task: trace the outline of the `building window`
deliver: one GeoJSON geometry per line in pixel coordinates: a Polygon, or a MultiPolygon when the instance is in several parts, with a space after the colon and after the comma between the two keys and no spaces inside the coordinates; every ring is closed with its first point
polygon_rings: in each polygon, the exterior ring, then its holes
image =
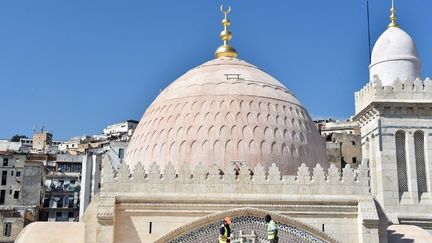
{"type": "Polygon", "coordinates": [[[1,190],[0,193],[0,204],[4,204],[5,202],[5,198],[6,190],[1,190]]]}
{"type": "Polygon", "coordinates": [[[58,201],[57,202],[57,208],[63,208],[64,201],[64,197],[62,196],[60,196],[58,201]]]}
{"type": "Polygon", "coordinates": [[[397,172],[398,180],[399,196],[401,197],[403,193],[404,192],[408,191],[407,174],[406,156],[405,143],[405,132],[401,131],[397,131],[395,135],[396,151],[396,156],[397,172]]]}
{"type": "Polygon", "coordinates": [[[17,191],[14,191],[14,199],[18,199],[19,197],[19,193],[21,192],[17,191]]]}
{"type": "Polygon", "coordinates": [[[347,163],[342,156],[341,161],[341,168],[345,168],[347,164],[347,163]]]}
{"type": "Polygon", "coordinates": [[[5,236],[10,237],[11,235],[12,227],[12,223],[8,222],[5,222],[3,225],[3,236],[5,236]]]}
{"type": "Polygon", "coordinates": [[[50,207],[50,205],[51,197],[49,197],[45,196],[43,200],[43,207],[50,207]]]}
{"type": "Polygon", "coordinates": [[[427,192],[427,185],[426,174],[425,161],[424,140],[424,133],[421,131],[416,131],[414,134],[414,142],[415,156],[416,164],[417,182],[419,197],[420,197],[422,193],[427,192]]]}
{"type": "Polygon", "coordinates": [[[73,208],[74,206],[74,196],[69,196],[68,199],[68,208],[73,208]]]}
{"type": "Polygon", "coordinates": [[[8,158],[4,158],[3,161],[3,166],[8,166],[8,158]]]}
{"type": "Polygon", "coordinates": [[[63,172],[68,172],[68,169],[66,164],[60,164],[60,171],[63,172]]]}
{"type": "Polygon", "coordinates": [[[19,171],[18,171],[14,174],[16,174],[16,177],[20,177],[21,176],[21,172],[19,171]]]}
{"type": "Polygon", "coordinates": [[[56,221],[63,221],[63,213],[61,212],[56,212],[56,221]]]}
{"type": "Polygon", "coordinates": [[[1,185],[6,185],[7,179],[7,171],[2,171],[1,185]]]}
{"type": "Polygon", "coordinates": [[[118,153],[118,157],[121,159],[124,158],[124,149],[120,148],[118,153]]]}
{"type": "Polygon", "coordinates": [[[81,164],[72,164],[69,170],[71,172],[81,172],[81,164]]]}
{"type": "Polygon", "coordinates": [[[357,163],[357,158],[356,157],[352,157],[352,163],[355,164],[357,163]]]}

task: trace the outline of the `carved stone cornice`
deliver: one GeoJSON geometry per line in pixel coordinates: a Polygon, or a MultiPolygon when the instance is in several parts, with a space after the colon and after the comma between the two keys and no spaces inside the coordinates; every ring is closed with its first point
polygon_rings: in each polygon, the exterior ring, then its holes
{"type": "Polygon", "coordinates": [[[107,224],[109,225],[113,223],[115,208],[115,196],[114,194],[106,193],[101,193],[99,196],[99,202],[96,215],[99,222],[99,223],[103,224],[107,224]]]}
{"type": "MultiPolygon", "coordinates": [[[[164,170],[154,163],[147,169],[142,166],[137,166],[132,175],[125,163],[122,164],[119,171],[116,175],[112,174],[110,179],[102,186],[102,192],[125,192],[132,191],[136,192],[155,193],[161,192],[168,193],[218,193],[267,194],[271,193],[284,194],[300,194],[343,195],[362,195],[370,193],[368,184],[369,180],[367,163],[363,163],[355,170],[348,164],[340,174],[338,167],[337,169],[333,163],[326,171],[318,164],[312,170],[303,164],[298,169],[297,176],[285,175],[281,175],[277,166],[274,164],[266,171],[259,163],[255,168],[251,169],[244,166],[237,168],[228,168],[223,173],[215,167],[207,167],[205,163],[191,169],[186,163],[181,171],[176,172],[172,166],[167,166],[172,170],[164,170]]],[[[107,177],[111,171],[109,166],[102,166],[104,168],[108,167],[109,173],[103,171],[103,175],[107,177]]]]}

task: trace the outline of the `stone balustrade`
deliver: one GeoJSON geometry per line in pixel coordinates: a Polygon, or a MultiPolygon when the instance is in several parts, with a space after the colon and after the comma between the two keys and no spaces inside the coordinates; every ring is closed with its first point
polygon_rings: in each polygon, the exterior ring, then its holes
{"type": "Polygon", "coordinates": [[[118,172],[113,171],[109,156],[105,155],[102,162],[103,166],[102,177],[102,192],[167,193],[260,193],[283,194],[310,194],[333,195],[364,195],[369,193],[369,181],[367,159],[356,169],[351,168],[349,164],[341,172],[333,165],[326,171],[318,163],[312,170],[303,164],[298,168],[297,175],[281,175],[278,167],[274,163],[266,170],[259,164],[252,169],[245,166],[235,167],[231,165],[221,171],[215,164],[209,167],[201,163],[192,168],[187,162],[181,167],[180,171],[176,171],[171,162],[162,170],[155,162],[148,168],[144,168],[140,162],[133,171],[129,171],[126,163],[122,163],[118,172]]]}
{"type": "Polygon", "coordinates": [[[356,114],[365,108],[372,102],[398,102],[402,101],[419,102],[421,103],[426,101],[431,102],[432,100],[432,80],[429,78],[427,78],[423,81],[419,79],[413,80],[406,80],[402,81],[398,79],[394,81],[393,85],[383,86],[381,81],[378,76],[375,76],[373,80],[369,82],[359,91],[355,93],[356,114]]]}

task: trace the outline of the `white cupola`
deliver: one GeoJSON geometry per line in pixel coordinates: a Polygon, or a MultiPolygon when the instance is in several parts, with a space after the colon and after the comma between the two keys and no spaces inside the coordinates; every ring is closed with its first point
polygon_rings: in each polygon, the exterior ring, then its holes
{"type": "Polygon", "coordinates": [[[414,80],[417,78],[421,78],[421,64],[419,59],[414,41],[406,32],[402,30],[396,22],[395,10],[392,5],[391,12],[391,22],[386,30],[378,39],[373,49],[371,59],[371,63],[369,67],[370,71],[370,80],[374,80],[376,74],[382,82],[383,85],[391,85],[396,79],[405,80],[414,80]]]}

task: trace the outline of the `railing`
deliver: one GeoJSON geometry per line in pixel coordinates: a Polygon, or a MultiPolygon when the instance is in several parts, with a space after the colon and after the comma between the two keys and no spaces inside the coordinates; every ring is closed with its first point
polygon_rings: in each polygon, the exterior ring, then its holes
{"type": "Polygon", "coordinates": [[[257,238],[254,231],[250,231],[252,232],[249,234],[245,234],[244,232],[240,231],[239,230],[239,234],[237,239],[234,239],[230,242],[235,243],[255,243],[257,238]]]}
{"type": "Polygon", "coordinates": [[[78,185],[73,186],[67,185],[69,186],[63,185],[61,185],[56,187],[50,186],[45,186],[45,191],[48,192],[79,192],[80,190],[80,186],[78,185]]]}
{"type": "Polygon", "coordinates": [[[21,214],[19,212],[10,210],[1,210],[0,213],[4,218],[17,218],[21,217],[21,214]]]}

